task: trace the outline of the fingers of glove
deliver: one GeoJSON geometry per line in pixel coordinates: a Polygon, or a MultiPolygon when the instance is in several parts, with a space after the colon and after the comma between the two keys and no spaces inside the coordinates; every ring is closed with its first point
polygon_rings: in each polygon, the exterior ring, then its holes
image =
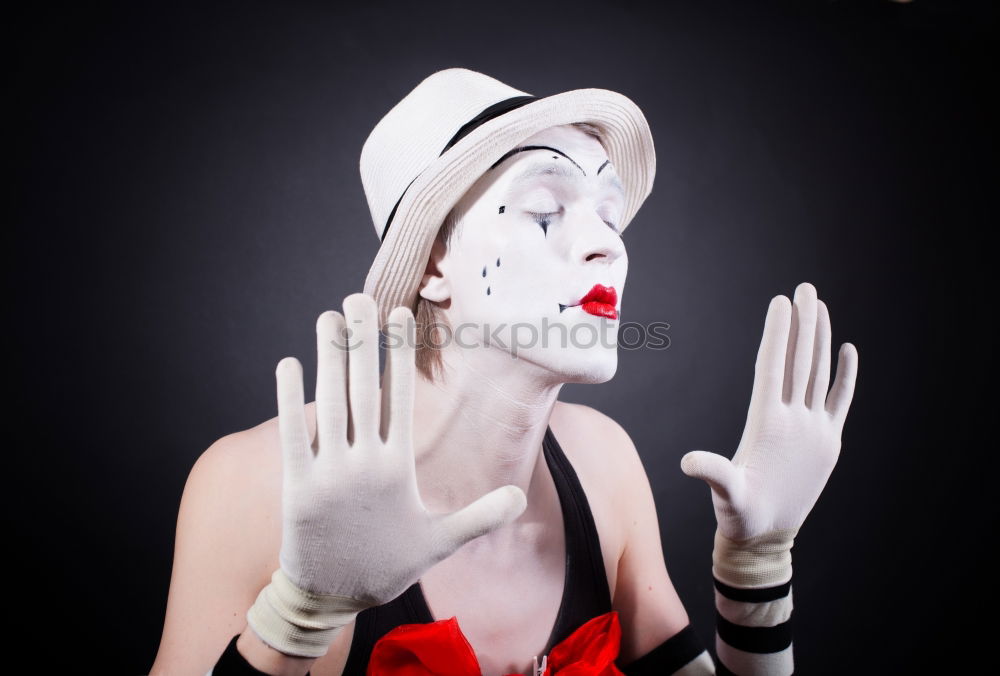
{"type": "MultiPolygon", "coordinates": [[[[388,444],[392,451],[411,452],[411,456],[408,460],[413,463],[412,450],[412,433],[415,379],[415,321],[411,309],[401,306],[396,308],[389,314],[386,329],[388,340],[386,355],[386,364],[382,382],[381,433],[388,444]]],[[[399,463],[408,459],[399,457],[399,463]]]]}
{"type": "Polygon", "coordinates": [[[291,485],[307,477],[312,458],[304,409],[302,366],[295,357],[287,357],[278,362],[276,370],[279,435],[281,440],[285,485],[291,485]]]}
{"type": "Polygon", "coordinates": [[[377,305],[372,296],[362,293],[348,295],[343,304],[346,324],[349,330],[348,371],[348,383],[350,423],[349,432],[352,445],[372,442],[377,434],[380,403],[378,387],[379,349],[379,334],[377,305]]]}
{"type": "Polygon", "coordinates": [[[736,472],[730,460],[718,454],[699,450],[687,452],[681,459],[681,469],[686,475],[706,481],[714,492],[727,501],[732,500],[735,486],[736,472]]]}
{"type": "Polygon", "coordinates": [[[317,434],[321,458],[328,458],[335,449],[346,443],[348,414],[347,403],[347,342],[345,334],[346,322],[342,314],[331,310],[322,313],[317,320],[317,359],[316,408],[317,434]]]}
{"type": "Polygon", "coordinates": [[[831,326],[827,305],[821,300],[817,300],[817,311],[816,336],[813,352],[814,356],[812,372],[808,389],[806,395],[806,404],[810,409],[819,410],[824,404],[829,386],[831,355],[831,326]]]}
{"type": "Polygon", "coordinates": [[[790,328],[792,309],[791,303],[785,295],[778,295],[771,299],[766,317],[763,335],[756,362],[754,387],[752,398],[753,402],[763,402],[777,403],[781,401],[788,339],[790,328]]]}
{"type": "Polygon", "coordinates": [[[813,364],[813,351],[815,340],[817,317],[817,295],[815,287],[810,283],[804,282],[797,285],[794,297],[794,307],[792,323],[793,330],[789,342],[785,381],[783,389],[789,403],[805,404],[805,397],[809,379],[813,364]]]}
{"type": "Polygon", "coordinates": [[[451,513],[437,516],[432,551],[436,562],[445,559],[463,545],[475,538],[489,533],[515,520],[523,513],[527,505],[526,496],[520,488],[512,485],[506,485],[491,491],[465,507],[451,513]]]}
{"type": "Polygon", "coordinates": [[[833,387],[827,399],[826,410],[842,427],[853,397],[858,365],[858,355],[855,346],[850,343],[843,343],[841,347],[838,356],[837,372],[833,387]]]}

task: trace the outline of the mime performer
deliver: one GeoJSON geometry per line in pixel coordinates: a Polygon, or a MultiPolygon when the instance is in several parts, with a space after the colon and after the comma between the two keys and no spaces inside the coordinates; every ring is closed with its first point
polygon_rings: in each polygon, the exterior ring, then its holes
{"type": "Polygon", "coordinates": [[[843,342],[831,387],[831,328],[828,310],[809,282],[771,300],[766,313],[744,433],[734,453],[689,452],[680,459],[682,472],[708,483],[717,521],[712,560],[716,622],[714,656],[700,643],[666,569],[652,490],[635,446],[619,424],[593,408],[557,400],[563,383],[606,383],[617,371],[617,335],[628,263],[623,233],[652,189],[656,161],[649,126],[636,104],[617,92],[590,88],[537,97],[470,69],[450,68],[428,76],[382,118],[364,143],[359,169],[380,245],[363,290],[317,318],[318,366],[315,401],[305,404],[302,365],[290,356],[276,365],[278,417],[218,440],[195,462],[182,497],[165,625],[152,674],[438,675],[792,674],[792,543],[834,469],[857,376],[857,350],[843,342]],[[385,367],[380,380],[379,331],[386,337],[385,367]]]}

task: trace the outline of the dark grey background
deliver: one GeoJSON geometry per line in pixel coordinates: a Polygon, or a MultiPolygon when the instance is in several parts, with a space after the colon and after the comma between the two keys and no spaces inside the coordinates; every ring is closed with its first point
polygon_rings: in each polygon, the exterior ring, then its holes
{"type": "Polygon", "coordinates": [[[326,3],[121,3],[63,9],[50,6],[12,16],[15,44],[12,144],[15,155],[13,244],[6,268],[13,318],[13,394],[7,524],[16,545],[9,585],[32,592],[32,604],[7,608],[26,628],[17,649],[45,667],[65,657],[105,673],[146,674],[158,647],[170,575],[176,510],[187,473],[198,455],[217,438],[275,416],[274,367],[283,356],[297,355],[314,387],[314,318],[360,288],[378,244],[358,175],[359,150],[376,121],[426,75],[454,65],[479,70],[536,95],[592,86],[622,91],[644,109],[659,154],[656,187],[625,235],[630,261],[623,320],[671,323],[666,351],[621,351],[617,377],[602,386],[565,386],[561,398],[594,406],[621,422],[638,446],[656,494],[668,568],[701,637],[713,646],[714,612],[710,570],[714,518],[708,486],[681,474],[679,457],[696,448],[731,454],[742,432],[767,301],[811,281],[831,310],[835,347],[848,340],[858,346],[860,370],[839,463],[794,547],[796,673],[896,673],[978,658],[978,620],[962,609],[988,599],[986,544],[996,535],[995,446],[977,432],[989,413],[984,393],[993,354],[988,268],[994,189],[995,116],[984,95],[997,87],[986,64],[997,23],[985,3],[712,2],[374,3],[338,11],[326,3]]]}

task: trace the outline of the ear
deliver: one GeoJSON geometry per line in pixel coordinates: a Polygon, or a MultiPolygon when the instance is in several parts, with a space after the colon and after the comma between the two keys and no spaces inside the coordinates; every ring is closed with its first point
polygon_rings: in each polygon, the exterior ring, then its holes
{"type": "Polygon", "coordinates": [[[433,245],[418,292],[419,296],[431,301],[440,303],[448,300],[451,296],[450,281],[445,274],[446,267],[444,261],[447,251],[445,245],[441,240],[436,238],[433,245]]]}

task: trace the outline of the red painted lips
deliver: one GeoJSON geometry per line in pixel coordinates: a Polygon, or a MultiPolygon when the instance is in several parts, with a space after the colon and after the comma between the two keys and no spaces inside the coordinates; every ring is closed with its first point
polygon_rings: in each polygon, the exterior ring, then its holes
{"type": "Polygon", "coordinates": [[[581,299],[579,303],[584,311],[594,315],[606,317],[612,319],[618,319],[616,307],[617,303],[617,295],[614,287],[609,287],[599,284],[595,284],[589,292],[581,299]]]}

